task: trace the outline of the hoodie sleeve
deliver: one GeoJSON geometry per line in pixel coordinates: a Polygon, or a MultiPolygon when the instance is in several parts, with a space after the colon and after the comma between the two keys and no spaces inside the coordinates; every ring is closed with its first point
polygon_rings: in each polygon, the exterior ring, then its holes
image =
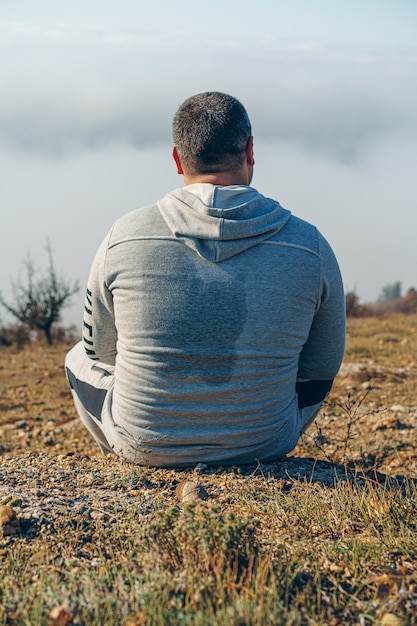
{"type": "Polygon", "coordinates": [[[86,354],[93,360],[97,360],[114,366],[116,354],[117,331],[115,326],[112,295],[107,286],[105,268],[109,237],[108,234],[98,250],[93,262],[90,273],[86,292],[83,323],[83,341],[86,354]]]}
{"type": "Polygon", "coordinates": [[[344,288],[338,264],[334,254],[328,242],[319,234],[320,266],[320,290],[317,310],[310,331],[308,339],[302,350],[299,361],[298,378],[302,380],[325,380],[330,381],[336,376],[342,362],[345,348],[346,322],[344,288]]]}

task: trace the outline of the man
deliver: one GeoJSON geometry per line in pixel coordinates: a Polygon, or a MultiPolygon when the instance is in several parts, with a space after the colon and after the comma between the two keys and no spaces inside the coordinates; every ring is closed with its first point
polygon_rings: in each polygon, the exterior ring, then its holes
{"type": "Polygon", "coordinates": [[[105,453],[114,453],[136,463],[157,466],[184,466],[203,462],[211,464],[234,464],[277,459],[294,449],[301,432],[315,419],[343,359],[345,334],[345,303],[341,277],[334,253],[315,227],[293,216],[276,201],[265,197],[250,186],[254,165],[252,129],[245,109],[235,98],[215,91],[191,96],[179,108],[173,121],[174,157],[178,173],[184,177],[184,187],[172,191],[156,204],[131,212],[117,221],[97,252],[89,277],[84,318],[83,341],[67,355],[66,370],[79,416],[105,453]]]}

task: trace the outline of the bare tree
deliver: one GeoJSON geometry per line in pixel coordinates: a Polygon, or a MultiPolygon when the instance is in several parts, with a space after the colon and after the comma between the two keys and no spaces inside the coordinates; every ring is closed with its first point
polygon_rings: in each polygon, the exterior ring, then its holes
{"type": "Polygon", "coordinates": [[[359,302],[359,298],[355,292],[349,292],[345,294],[346,314],[349,317],[355,316],[356,313],[358,309],[359,302]]]}
{"type": "Polygon", "coordinates": [[[77,282],[70,281],[62,277],[58,278],[55,269],[51,245],[48,239],[47,244],[47,250],[49,261],[49,267],[46,275],[36,279],[37,271],[32,260],[30,254],[24,264],[26,269],[26,281],[16,281],[12,283],[12,289],[14,301],[10,305],[0,293],[0,304],[10,313],[18,319],[21,323],[26,324],[29,328],[44,331],[48,344],[52,344],[51,327],[61,319],[61,311],[63,307],[68,305],[70,300],[80,289],[77,282]]]}

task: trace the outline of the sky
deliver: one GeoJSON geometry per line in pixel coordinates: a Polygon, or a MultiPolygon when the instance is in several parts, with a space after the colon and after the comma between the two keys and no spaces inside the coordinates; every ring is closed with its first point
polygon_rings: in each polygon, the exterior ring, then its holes
{"type": "MultiPolygon", "coordinates": [[[[172,162],[171,120],[177,108],[191,94],[211,90],[225,91],[240,99],[249,113],[253,128],[256,164],[252,185],[300,217],[314,223],[332,245],[340,264],[346,292],[354,290],[362,302],[376,301],[384,286],[401,280],[403,291],[417,286],[417,173],[417,3],[413,0],[270,0],[246,1],[157,0],[151,3],[138,0],[13,0],[0,0],[0,292],[12,301],[11,284],[24,278],[24,263],[29,254],[41,274],[47,266],[46,242],[51,241],[57,274],[80,283],[81,291],[64,312],[64,323],[81,325],[83,294],[94,253],[117,217],[156,200],[183,183],[172,162]]],[[[11,320],[0,310],[0,323],[11,320]]]]}

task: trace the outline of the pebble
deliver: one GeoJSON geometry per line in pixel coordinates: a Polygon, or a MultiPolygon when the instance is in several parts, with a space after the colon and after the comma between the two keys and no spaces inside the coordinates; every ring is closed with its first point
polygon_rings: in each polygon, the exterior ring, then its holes
{"type": "Polygon", "coordinates": [[[401,626],[402,624],[402,620],[394,614],[390,613],[385,613],[382,618],[380,624],[381,622],[381,626],[401,626]]]}
{"type": "Polygon", "coordinates": [[[0,508],[0,532],[2,533],[3,537],[15,535],[20,532],[20,520],[18,519],[14,510],[11,506],[7,505],[2,505],[0,508]]]}
{"type": "Polygon", "coordinates": [[[53,608],[50,612],[48,616],[48,626],[68,626],[71,621],[71,614],[66,606],[61,605],[53,608]]]}
{"type": "Polygon", "coordinates": [[[409,409],[406,407],[402,405],[398,404],[395,404],[390,407],[390,408],[391,411],[396,412],[404,412],[402,413],[408,412],[409,409]]]}
{"type": "Polygon", "coordinates": [[[203,500],[208,497],[208,493],[203,486],[193,481],[184,480],[179,483],[176,488],[176,495],[179,500],[184,503],[190,502],[198,500],[203,500]]]}

